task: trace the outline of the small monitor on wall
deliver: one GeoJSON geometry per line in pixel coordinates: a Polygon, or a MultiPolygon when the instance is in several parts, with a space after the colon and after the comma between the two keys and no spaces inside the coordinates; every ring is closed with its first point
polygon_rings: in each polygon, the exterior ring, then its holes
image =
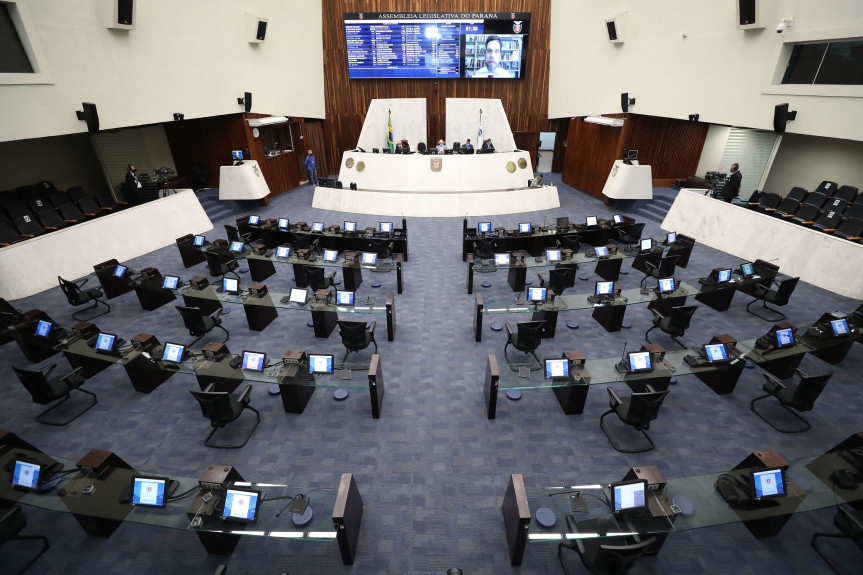
{"type": "Polygon", "coordinates": [[[185,346],[180,344],[169,342],[165,342],[163,353],[161,360],[178,363],[182,361],[185,349],[185,346]]]}
{"type": "Polygon", "coordinates": [[[278,221],[278,229],[283,230],[287,230],[289,227],[290,223],[288,218],[279,218],[278,221]]]}
{"type": "Polygon", "coordinates": [[[247,351],[243,350],[241,368],[243,370],[258,372],[263,372],[266,366],[266,353],[254,351],[247,351]]]}
{"type": "Polygon", "coordinates": [[[99,333],[96,339],[96,342],[93,348],[99,351],[110,352],[114,352],[117,337],[115,334],[103,333],[99,333]]]}
{"type": "Polygon", "coordinates": [[[225,491],[225,498],[222,510],[221,518],[224,520],[245,523],[252,523],[256,521],[262,498],[262,492],[257,490],[230,488],[225,491]]]}
{"type": "Polygon", "coordinates": [[[528,223],[520,223],[518,224],[519,232],[522,233],[531,233],[531,223],[527,222],[528,223]]]}
{"type": "Polygon", "coordinates": [[[547,288],[539,288],[529,287],[528,290],[528,301],[532,303],[541,303],[546,301],[547,297],[547,288]]]}
{"type": "Polygon", "coordinates": [[[334,373],[334,356],[331,354],[309,354],[309,372],[315,374],[330,374],[334,373]]]}
{"type": "Polygon", "coordinates": [[[477,231],[480,233],[490,233],[491,231],[491,222],[479,222],[477,226],[477,231]]]}
{"type": "Polygon", "coordinates": [[[775,334],[776,342],[776,346],[780,348],[786,347],[790,347],[795,345],[795,341],[793,329],[789,328],[782,329],[776,330],[775,334]]]}
{"type": "Polygon", "coordinates": [[[179,276],[165,275],[163,281],[162,287],[166,289],[177,289],[179,282],[179,276]]]}
{"type": "Polygon", "coordinates": [[[305,304],[308,297],[308,293],[306,288],[298,288],[294,287],[296,288],[291,288],[289,295],[289,302],[299,304],[305,304]]]}
{"type": "Polygon", "coordinates": [[[648,351],[640,351],[636,352],[629,352],[628,357],[629,369],[631,373],[647,372],[652,371],[652,364],[651,353],[648,351]]]}
{"type": "Polygon", "coordinates": [[[609,504],[613,514],[618,514],[643,511],[648,505],[648,481],[645,479],[615,483],[609,485],[609,504]]]}
{"type": "Polygon", "coordinates": [[[675,282],[673,277],[671,278],[659,278],[658,283],[658,290],[660,294],[667,294],[675,292],[675,282]]]}
{"type": "Polygon", "coordinates": [[[243,250],[243,242],[239,241],[235,241],[230,243],[230,251],[237,253],[242,252],[243,250]]]}
{"type": "Polygon", "coordinates": [[[167,491],[170,479],[166,477],[146,476],[133,476],[131,486],[131,495],[129,503],[134,506],[142,506],[147,507],[162,508],[166,507],[169,495],[167,491]]]}
{"type": "Polygon", "coordinates": [[[357,230],[357,226],[356,222],[350,221],[344,221],[343,226],[345,232],[356,232],[357,230]]]}
{"type": "Polygon", "coordinates": [[[729,359],[726,347],[720,343],[718,344],[707,344],[703,346],[704,355],[709,362],[723,362],[729,359]]]}
{"type": "Polygon", "coordinates": [[[595,295],[599,296],[603,296],[612,295],[614,292],[614,282],[610,281],[598,281],[595,285],[595,295]]]}
{"type": "Polygon", "coordinates": [[[125,274],[127,267],[121,265],[117,265],[113,273],[113,276],[116,277],[122,278],[125,274]]]}
{"type": "Polygon", "coordinates": [[[835,336],[847,335],[849,332],[849,328],[846,318],[836,320],[832,320],[830,323],[833,334],[835,336]]]}
{"type": "Polygon", "coordinates": [[[560,249],[547,249],[546,252],[546,260],[549,262],[557,262],[561,261],[562,253],[560,249]]]}
{"type": "Polygon", "coordinates": [[[510,266],[510,253],[494,253],[494,259],[495,265],[500,266],[510,266]]]}
{"type": "Polygon", "coordinates": [[[258,225],[261,218],[257,215],[250,215],[248,219],[248,224],[251,225],[258,225]]]}
{"type": "Polygon", "coordinates": [[[328,249],[324,251],[323,259],[327,262],[335,262],[338,257],[338,251],[328,249]]]}
{"type": "Polygon", "coordinates": [[[393,222],[380,222],[379,225],[379,229],[380,233],[392,233],[393,231],[393,222]]]}
{"type": "Polygon", "coordinates": [[[313,222],[312,229],[311,231],[316,232],[322,232],[323,230],[324,224],[321,222],[313,222]]]}
{"type": "Polygon", "coordinates": [[[50,322],[42,320],[39,320],[36,327],[35,334],[36,335],[44,337],[48,337],[53,326],[54,325],[50,322]]]}
{"type": "Polygon", "coordinates": [[[371,265],[375,265],[376,263],[377,254],[373,252],[362,252],[362,264],[371,265]]]}
{"type": "Polygon", "coordinates": [[[350,306],[354,305],[355,299],[355,292],[346,290],[337,290],[336,295],[336,304],[350,306]]]}
{"type": "Polygon", "coordinates": [[[586,226],[591,227],[595,227],[598,225],[598,221],[596,216],[587,216],[585,222],[586,226]]]}
{"type": "Polygon", "coordinates": [[[289,246],[279,246],[276,250],[276,256],[280,258],[289,258],[291,249],[289,246]]]}
{"type": "Polygon", "coordinates": [[[224,292],[235,294],[239,292],[239,281],[234,278],[223,278],[222,288],[224,292]]]}
{"type": "Polygon", "coordinates": [[[197,235],[195,237],[194,235],[193,245],[198,246],[204,246],[206,241],[206,240],[205,236],[197,235]]]}
{"type": "Polygon", "coordinates": [[[787,494],[785,486],[786,484],[784,472],[780,467],[775,469],[762,469],[752,470],[751,477],[752,479],[751,492],[753,499],[758,500],[769,498],[785,496],[787,494]]]}
{"type": "Polygon", "coordinates": [[[544,359],[545,371],[545,379],[569,379],[569,360],[566,358],[556,358],[552,359],[544,359]]]}

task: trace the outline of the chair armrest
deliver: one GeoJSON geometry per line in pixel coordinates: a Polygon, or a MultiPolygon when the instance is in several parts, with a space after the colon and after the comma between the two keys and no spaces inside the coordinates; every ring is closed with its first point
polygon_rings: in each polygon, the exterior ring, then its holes
{"type": "Polygon", "coordinates": [[[0,526],[8,523],[12,517],[22,512],[21,506],[16,504],[11,507],[7,510],[3,511],[0,515],[0,526]]]}
{"type": "Polygon", "coordinates": [[[329,276],[326,276],[331,280],[333,280],[335,278],[337,271],[333,271],[329,276]]]}
{"type": "Polygon", "coordinates": [[[846,238],[844,238],[850,241],[856,241],[861,239],[861,237],[859,236],[851,236],[846,238]]]}
{"type": "Polygon", "coordinates": [[[87,212],[85,212],[84,215],[91,216],[91,217],[95,217],[96,215],[95,213],[87,212]]]}
{"type": "Polygon", "coordinates": [[[650,309],[651,313],[653,314],[655,319],[658,320],[663,319],[665,316],[662,315],[658,310],[654,309],[650,309]]]}
{"type": "Polygon", "coordinates": [[[252,384],[248,384],[239,395],[237,398],[237,403],[242,403],[248,405],[252,388],[252,384]]]}
{"type": "Polygon", "coordinates": [[[776,211],[776,208],[764,208],[764,211],[776,211]]]}
{"type": "Polygon", "coordinates": [[[87,283],[89,278],[86,277],[76,280],[74,283],[80,287],[87,283]]]}
{"type": "Polygon", "coordinates": [[[771,389],[771,393],[775,393],[782,389],[785,389],[786,387],[781,381],[772,376],[767,373],[761,373],[767,381],[767,383],[771,389]]]}
{"type": "Polygon", "coordinates": [[[790,218],[794,217],[794,214],[781,214],[781,217],[786,218],[790,218]]]}
{"type": "Polygon", "coordinates": [[[795,372],[802,378],[807,378],[810,376],[802,370],[803,369],[795,368],[795,372]]]}
{"type": "Polygon", "coordinates": [[[815,223],[816,222],[812,221],[806,220],[808,221],[802,221],[801,223],[805,225],[811,225],[815,223]]]}
{"type": "Polygon", "coordinates": [[[59,229],[55,226],[43,226],[43,229],[50,231],[53,231],[59,229]]]}
{"type": "Polygon", "coordinates": [[[656,392],[655,388],[650,384],[648,384],[644,387],[646,388],[647,392],[654,393],[656,392]]]}
{"type": "Polygon", "coordinates": [[[541,275],[543,274],[537,273],[537,276],[540,282],[540,286],[543,286],[547,281],[548,280],[541,275]]]}
{"type": "Polygon", "coordinates": [[[653,263],[649,261],[645,261],[645,267],[648,268],[648,271],[651,272],[656,269],[657,269],[658,265],[654,264],[653,263]]]}
{"type": "Polygon", "coordinates": [[[610,387],[607,387],[607,391],[609,396],[609,408],[613,409],[622,404],[622,400],[614,389],[610,387]]]}
{"type": "Polygon", "coordinates": [[[213,320],[218,319],[221,314],[222,310],[223,309],[219,308],[210,313],[209,316],[210,318],[215,319],[213,320]]]}
{"type": "Polygon", "coordinates": [[[511,338],[513,334],[513,330],[510,324],[509,323],[505,323],[505,328],[507,335],[508,339],[512,339],[511,338]]]}
{"type": "Polygon", "coordinates": [[[50,375],[57,366],[57,365],[58,364],[54,363],[44,367],[40,370],[47,378],[50,375]]]}
{"type": "Polygon", "coordinates": [[[216,383],[211,383],[202,391],[207,392],[211,392],[214,390],[215,384],[216,383]]]}
{"type": "Polygon", "coordinates": [[[69,223],[78,223],[78,220],[70,219],[63,220],[69,223]]]}
{"type": "Polygon", "coordinates": [[[831,233],[836,231],[838,229],[834,228],[826,228],[822,230],[825,232],[831,232],[831,233]]]}
{"type": "Polygon", "coordinates": [[[81,373],[83,372],[84,367],[79,367],[74,369],[59,379],[68,385],[72,385],[72,381],[77,377],[81,377],[81,373]]]}
{"type": "Polygon", "coordinates": [[[370,324],[369,328],[369,332],[373,339],[374,335],[376,326],[376,321],[372,321],[370,324]]]}

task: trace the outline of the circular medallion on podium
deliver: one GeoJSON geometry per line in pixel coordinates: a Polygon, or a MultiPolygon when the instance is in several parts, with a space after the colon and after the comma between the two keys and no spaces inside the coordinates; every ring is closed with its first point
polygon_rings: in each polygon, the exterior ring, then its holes
{"type": "Polygon", "coordinates": [[[506,170],[511,173],[514,173],[516,169],[516,166],[514,162],[510,161],[506,163],[506,170]]]}
{"type": "Polygon", "coordinates": [[[350,158],[347,158],[345,162],[345,166],[348,168],[352,168],[354,165],[354,159],[349,157],[350,158]]]}

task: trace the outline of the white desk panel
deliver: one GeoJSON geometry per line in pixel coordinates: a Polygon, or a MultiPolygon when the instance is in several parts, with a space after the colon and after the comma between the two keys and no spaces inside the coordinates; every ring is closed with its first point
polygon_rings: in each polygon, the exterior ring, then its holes
{"type": "Polygon", "coordinates": [[[234,200],[257,199],[265,198],[270,194],[270,190],[261,171],[257,161],[246,159],[242,165],[234,166],[220,166],[219,195],[219,200],[234,200]]]}

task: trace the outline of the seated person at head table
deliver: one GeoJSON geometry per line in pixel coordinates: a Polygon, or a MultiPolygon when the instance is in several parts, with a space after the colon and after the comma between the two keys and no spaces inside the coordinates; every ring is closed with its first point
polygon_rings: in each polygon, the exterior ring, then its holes
{"type": "Polygon", "coordinates": [[[446,145],[444,141],[445,140],[439,140],[436,147],[437,151],[438,154],[442,154],[444,153],[446,149],[446,145]]]}
{"type": "Polygon", "coordinates": [[[530,187],[537,188],[542,186],[543,175],[538,175],[533,180],[530,187]]]}
{"type": "Polygon", "coordinates": [[[481,147],[482,150],[494,151],[495,149],[492,143],[491,138],[489,138],[484,141],[481,147]]]}
{"type": "Polygon", "coordinates": [[[471,150],[473,149],[473,146],[470,139],[467,139],[465,143],[460,146],[464,149],[471,150]]]}
{"type": "Polygon", "coordinates": [[[514,74],[500,66],[501,54],[501,39],[496,35],[491,35],[486,38],[485,47],[485,66],[475,71],[471,77],[476,78],[512,78],[514,74]]]}
{"type": "Polygon", "coordinates": [[[409,144],[408,144],[407,140],[403,139],[396,144],[396,152],[399,153],[408,153],[410,150],[409,144]]]}

